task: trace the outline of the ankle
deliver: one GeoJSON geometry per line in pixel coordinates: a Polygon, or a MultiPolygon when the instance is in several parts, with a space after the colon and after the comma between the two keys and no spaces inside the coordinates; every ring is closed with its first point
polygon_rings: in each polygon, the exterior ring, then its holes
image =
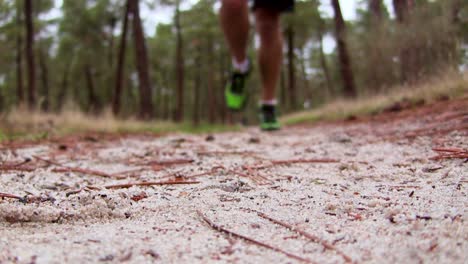
{"type": "Polygon", "coordinates": [[[235,71],[242,73],[247,73],[249,70],[250,66],[250,62],[248,58],[246,57],[243,61],[239,62],[236,58],[232,58],[232,64],[235,71]]]}
{"type": "Polygon", "coordinates": [[[276,106],[277,104],[277,100],[275,99],[271,99],[269,100],[262,100],[260,101],[260,105],[264,106],[268,105],[269,106],[276,106]]]}

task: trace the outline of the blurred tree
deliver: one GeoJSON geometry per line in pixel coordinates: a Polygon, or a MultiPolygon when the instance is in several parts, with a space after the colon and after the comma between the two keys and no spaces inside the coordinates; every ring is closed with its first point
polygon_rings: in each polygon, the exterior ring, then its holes
{"type": "Polygon", "coordinates": [[[294,48],[294,28],[292,24],[289,24],[286,30],[287,40],[287,46],[288,50],[287,54],[288,62],[288,84],[289,100],[289,104],[293,110],[295,108],[297,104],[296,87],[296,76],[295,62],[294,57],[295,59],[294,48]]]}
{"type": "Polygon", "coordinates": [[[121,37],[119,49],[118,53],[118,57],[115,80],[115,86],[113,96],[113,103],[112,108],[114,115],[119,115],[121,108],[121,104],[122,90],[124,83],[124,72],[125,56],[127,44],[128,23],[129,17],[129,8],[130,4],[129,0],[126,0],[125,10],[123,14],[123,19],[121,37]]]}
{"type": "Polygon", "coordinates": [[[320,63],[323,73],[325,77],[327,88],[327,94],[329,95],[334,93],[334,89],[333,84],[331,78],[330,72],[327,61],[326,56],[324,52],[323,42],[324,34],[324,30],[325,22],[321,19],[320,18],[320,22],[318,30],[317,30],[319,45],[320,63]]]}
{"type": "Polygon", "coordinates": [[[184,68],[183,42],[181,25],[180,20],[181,20],[180,15],[180,8],[181,0],[175,0],[175,9],[174,24],[176,33],[176,63],[175,61],[176,68],[177,90],[177,108],[176,112],[175,121],[182,122],[184,118],[184,68]]]}
{"type": "Polygon", "coordinates": [[[146,43],[143,29],[140,16],[139,5],[139,0],[129,0],[129,9],[131,14],[132,14],[134,42],[136,55],[136,64],[138,73],[140,93],[140,111],[139,116],[142,118],[151,118],[154,114],[153,110],[152,95],[152,91],[150,81],[148,65],[148,59],[146,43]]]}
{"type": "Polygon", "coordinates": [[[349,53],[346,36],[346,26],[342,14],[339,2],[338,0],[331,0],[334,12],[335,28],[335,36],[338,48],[339,60],[341,75],[343,81],[343,85],[344,93],[347,97],[356,97],[357,94],[354,81],[354,77],[352,69],[351,60],[349,53]]]}
{"type": "Polygon", "coordinates": [[[24,6],[24,10],[26,31],[26,57],[27,61],[28,81],[28,105],[30,109],[34,108],[36,101],[36,85],[35,81],[36,77],[35,67],[34,42],[34,38],[35,32],[34,34],[33,15],[33,5],[32,0],[25,0],[24,6]]]}
{"type": "Polygon", "coordinates": [[[159,24],[157,27],[156,32],[154,37],[149,39],[149,46],[152,54],[156,54],[159,55],[150,57],[150,61],[152,70],[152,79],[155,84],[156,82],[156,98],[158,110],[156,112],[159,117],[165,120],[172,119],[173,115],[172,111],[173,107],[174,99],[175,74],[173,70],[167,70],[169,69],[173,69],[174,62],[173,55],[175,52],[175,40],[172,33],[172,24],[159,24]]]}
{"type": "Polygon", "coordinates": [[[184,51],[184,41],[183,37],[181,21],[181,6],[184,2],[184,0],[160,0],[161,4],[173,7],[174,9],[173,23],[174,33],[176,40],[176,50],[175,54],[174,63],[176,83],[176,101],[174,114],[173,119],[177,122],[182,122],[184,119],[184,96],[185,74],[185,59],[183,49],[184,51]]]}
{"type": "MultiPolygon", "coordinates": [[[[415,72],[416,64],[414,50],[411,46],[414,43],[410,42],[406,42],[404,47],[402,47],[400,52],[399,61],[401,65],[401,74],[402,82],[411,82],[417,78],[417,73],[415,72]]],[[[410,18],[414,5],[414,0],[393,0],[393,5],[397,20],[400,23],[402,27],[408,27],[410,18]]]]}
{"type": "Polygon", "coordinates": [[[24,103],[24,95],[23,74],[23,33],[22,29],[23,25],[22,18],[23,13],[22,0],[15,0],[16,8],[16,82],[17,100],[19,104],[24,103]]]}

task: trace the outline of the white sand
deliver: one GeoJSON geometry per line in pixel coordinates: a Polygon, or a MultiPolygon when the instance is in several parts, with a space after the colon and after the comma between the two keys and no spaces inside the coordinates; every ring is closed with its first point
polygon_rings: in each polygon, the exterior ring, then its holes
{"type": "MultiPolygon", "coordinates": [[[[215,134],[215,141],[205,141],[206,136],[176,135],[150,139],[126,138],[116,142],[80,143],[61,152],[51,143],[38,146],[0,152],[0,162],[15,162],[34,155],[51,159],[51,153],[59,153],[54,160],[67,165],[113,173],[141,167],[126,162],[136,163],[149,160],[195,159],[192,164],[170,166],[159,172],[148,170],[125,179],[118,180],[76,173],[53,173],[54,166],[40,168],[33,172],[0,172],[0,192],[23,196],[29,193],[43,197],[52,196],[56,201],[24,204],[14,199],[0,200],[0,263],[150,263],[156,260],[165,263],[293,263],[298,262],[284,255],[217,232],[208,226],[197,214],[198,209],[214,222],[230,230],[319,263],[344,263],[343,257],[286,229],[261,218],[249,209],[262,212],[272,217],[296,226],[327,241],[359,263],[467,263],[468,249],[466,180],[468,175],[467,163],[460,159],[437,161],[428,160],[434,155],[434,138],[424,137],[384,141],[374,135],[385,130],[384,124],[325,125],[309,128],[289,128],[269,135],[250,128],[242,132],[215,134]],[[67,192],[83,187],[149,180],[155,181],[172,173],[187,176],[207,171],[220,164],[226,170],[219,170],[211,176],[201,176],[198,184],[145,187],[111,190],[91,190],[68,196],[67,192]],[[338,163],[310,163],[271,167],[257,172],[270,179],[271,183],[261,184],[227,171],[234,169],[247,173],[243,165],[268,164],[268,160],[295,159],[329,158],[340,159],[338,163]],[[221,153],[214,154],[200,153],[209,151],[245,152],[245,155],[221,153]],[[148,198],[135,202],[130,198],[145,192],[148,198]]],[[[442,136],[443,144],[468,149],[467,132],[458,131],[442,136]]],[[[413,121],[403,121],[396,126],[395,133],[414,127],[413,121]]]]}

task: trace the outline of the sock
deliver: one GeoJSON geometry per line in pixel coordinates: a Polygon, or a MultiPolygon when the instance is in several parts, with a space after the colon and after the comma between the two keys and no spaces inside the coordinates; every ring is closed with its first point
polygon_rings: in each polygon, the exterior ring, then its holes
{"type": "Polygon", "coordinates": [[[269,100],[261,100],[260,103],[262,105],[276,106],[277,105],[277,101],[276,99],[273,99],[269,100]]]}
{"type": "Polygon", "coordinates": [[[242,62],[239,63],[234,57],[232,60],[232,62],[233,68],[237,71],[241,73],[245,73],[248,72],[250,65],[250,63],[248,59],[247,58],[242,62]]]}

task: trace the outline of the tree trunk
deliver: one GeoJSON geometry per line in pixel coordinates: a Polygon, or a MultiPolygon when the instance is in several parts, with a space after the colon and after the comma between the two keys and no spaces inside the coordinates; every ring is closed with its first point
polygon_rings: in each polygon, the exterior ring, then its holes
{"type": "Polygon", "coordinates": [[[220,101],[220,117],[222,124],[226,123],[227,117],[227,112],[224,93],[224,85],[225,87],[227,81],[226,74],[226,57],[223,51],[223,49],[220,49],[219,58],[219,67],[220,73],[219,71],[220,81],[220,89],[216,89],[218,90],[218,94],[220,101]]]}
{"type": "Polygon", "coordinates": [[[50,107],[49,86],[49,76],[47,64],[46,59],[44,53],[44,51],[40,47],[39,54],[39,64],[41,72],[42,91],[43,101],[41,104],[41,107],[43,111],[48,112],[50,107]]]}
{"type": "MultiPolygon", "coordinates": [[[[406,42],[403,47],[400,47],[400,55],[399,59],[401,68],[400,69],[401,79],[402,83],[412,82],[416,79],[418,74],[417,71],[416,54],[411,42],[406,42]]],[[[393,5],[397,20],[401,27],[408,27],[409,25],[410,14],[414,5],[413,0],[393,0],[393,5]]]]}
{"type": "Polygon", "coordinates": [[[25,0],[24,11],[25,15],[26,33],[26,51],[28,71],[28,105],[30,109],[34,109],[36,102],[36,85],[35,80],[36,76],[35,69],[34,44],[34,36],[33,13],[33,7],[32,0],[25,0]]]}
{"type": "Polygon", "coordinates": [[[450,5],[451,17],[451,21],[457,28],[459,23],[461,22],[460,15],[462,8],[462,4],[461,0],[451,0],[450,5]]]}
{"type": "Polygon", "coordinates": [[[84,72],[87,86],[88,90],[88,101],[89,105],[88,112],[93,113],[98,113],[99,111],[99,104],[98,99],[95,92],[95,88],[92,71],[88,63],[84,67],[84,72]]]}
{"type": "Polygon", "coordinates": [[[96,89],[94,86],[93,73],[89,64],[86,64],[83,69],[85,76],[86,82],[86,86],[88,89],[88,112],[93,113],[97,113],[99,110],[99,106],[98,99],[96,95],[96,89]]]}
{"type": "Polygon", "coordinates": [[[69,76],[71,69],[72,62],[73,60],[74,54],[72,54],[70,59],[67,63],[63,74],[61,87],[57,97],[57,111],[59,111],[63,110],[63,106],[68,88],[69,80],[69,76]]]}
{"type": "Polygon", "coordinates": [[[183,40],[181,31],[180,14],[180,1],[177,1],[176,11],[175,16],[176,40],[176,68],[177,90],[177,101],[176,118],[175,118],[177,122],[182,122],[184,118],[184,93],[183,95],[184,89],[184,68],[183,45],[183,40]]]}
{"type": "Polygon", "coordinates": [[[289,25],[287,30],[288,50],[288,79],[289,101],[289,105],[291,109],[295,109],[297,101],[296,94],[296,88],[295,69],[295,65],[294,58],[295,60],[294,49],[294,30],[292,25],[289,25]]]}
{"type": "Polygon", "coordinates": [[[16,39],[16,71],[17,93],[17,100],[19,104],[24,103],[24,96],[23,73],[23,45],[22,32],[23,34],[21,16],[22,14],[20,0],[17,0],[16,3],[17,7],[16,14],[16,26],[18,31],[16,39]]]}
{"type": "Polygon", "coordinates": [[[201,79],[202,71],[201,58],[202,54],[200,46],[197,49],[197,54],[195,60],[196,74],[195,78],[194,89],[194,93],[193,98],[194,98],[192,114],[193,114],[193,125],[197,127],[200,123],[200,103],[201,79]]]}
{"type": "Polygon", "coordinates": [[[393,5],[396,17],[398,22],[402,23],[406,23],[407,22],[409,18],[410,12],[414,5],[414,0],[393,0],[393,5]]]}
{"type": "Polygon", "coordinates": [[[370,29],[368,35],[373,37],[366,41],[366,45],[368,52],[367,58],[366,83],[367,87],[372,91],[376,92],[380,92],[385,83],[385,81],[388,77],[389,73],[387,68],[383,67],[376,67],[381,63],[387,63],[391,64],[391,62],[387,61],[387,57],[381,45],[375,45],[375,40],[379,41],[380,40],[385,38],[382,25],[382,18],[383,20],[382,11],[382,0],[369,0],[368,5],[368,9],[370,13],[370,29]]]}
{"type": "Polygon", "coordinates": [[[122,33],[118,55],[118,59],[115,80],[115,85],[114,89],[112,110],[114,115],[119,115],[121,108],[121,101],[122,93],[124,82],[124,75],[125,57],[127,41],[128,25],[129,16],[130,10],[130,2],[131,0],[127,0],[125,9],[124,14],[122,33]]]}
{"type": "MultiPolygon", "coordinates": [[[[113,67],[114,63],[114,53],[115,39],[114,32],[116,27],[117,21],[118,20],[114,17],[112,17],[109,22],[110,30],[109,48],[108,55],[108,63],[111,68],[113,67]]],[[[127,10],[123,11],[126,12],[127,12],[127,10]]]]}
{"type": "Polygon", "coordinates": [[[217,99],[217,94],[214,90],[214,75],[215,77],[214,70],[214,46],[213,39],[214,38],[210,37],[208,43],[207,53],[208,65],[208,86],[207,84],[208,92],[208,101],[209,99],[208,106],[208,121],[213,125],[216,121],[217,99]]]}
{"type": "Polygon", "coordinates": [[[302,86],[300,87],[302,91],[299,94],[299,98],[303,98],[300,101],[301,105],[301,109],[304,105],[304,102],[308,100],[309,101],[311,101],[313,95],[313,91],[310,89],[309,84],[307,77],[306,67],[305,62],[306,55],[305,54],[305,48],[303,48],[305,47],[299,48],[300,53],[300,57],[299,59],[301,70],[300,68],[301,74],[301,78],[302,86]]]}
{"type": "Polygon", "coordinates": [[[349,54],[346,37],[346,26],[342,14],[339,2],[338,0],[331,0],[332,5],[334,10],[335,30],[335,35],[337,43],[339,56],[339,62],[341,75],[343,82],[344,87],[344,92],[345,96],[350,97],[356,97],[357,93],[355,85],[350,56],[349,54]]]}
{"type": "Polygon", "coordinates": [[[330,74],[330,73],[323,48],[323,21],[321,21],[320,27],[318,31],[319,42],[319,46],[320,64],[325,77],[327,88],[327,92],[325,93],[329,96],[334,94],[334,90],[331,79],[330,74]]]}
{"type": "Polygon", "coordinates": [[[106,87],[105,103],[106,105],[110,103],[112,106],[113,102],[114,82],[114,72],[111,70],[114,69],[115,53],[115,31],[117,23],[117,21],[116,17],[112,16],[109,21],[110,37],[108,44],[108,65],[109,71],[106,71],[105,75],[106,87]]]}
{"type": "Polygon", "coordinates": [[[371,12],[372,20],[375,20],[380,21],[382,18],[382,0],[369,0],[368,5],[369,5],[369,9],[371,12]]]}
{"type": "Polygon", "coordinates": [[[139,82],[140,108],[140,112],[139,117],[145,119],[152,118],[154,113],[153,112],[152,93],[149,74],[149,68],[147,51],[146,44],[139,11],[139,0],[130,0],[131,4],[131,11],[133,15],[133,36],[134,36],[136,64],[138,73],[139,82]]]}

